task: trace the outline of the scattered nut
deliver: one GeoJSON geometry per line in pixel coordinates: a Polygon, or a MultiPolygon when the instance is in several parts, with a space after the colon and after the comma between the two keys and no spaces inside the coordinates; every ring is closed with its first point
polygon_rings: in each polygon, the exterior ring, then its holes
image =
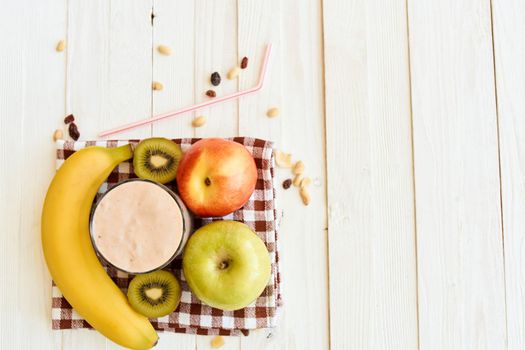
{"type": "Polygon", "coordinates": [[[77,125],[73,122],[72,121],[69,125],[68,131],[71,138],[75,141],[76,141],[79,139],[80,135],[77,125]]]}
{"type": "Polygon", "coordinates": [[[295,175],[295,176],[293,180],[293,185],[296,187],[300,187],[301,183],[303,179],[303,178],[302,174],[299,174],[295,175]]]}
{"type": "Polygon", "coordinates": [[[301,182],[300,184],[300,188],[305,188],[309,186],[312,182],[312,181],[310,177],[304,177],[301,182]]]}
{"type": "Polygon", "coordinates": [[[64,40],[60,40],[57,45],[56,47],[56,51],[59,52],[61,52],[65,50],[66,46],[66,42],[64,40]]]}
{"type": "Polygon", "coordinates": [[[159,82],[153,82],[152,84],[152,88],[153,90],[157,90],[158,91],[163,90],[163,85],[159,82]]]}
{"type": "Polygon", "coordinates": [[[220,336],[216,336],[211,340],[211,344],[212,348],[217,349],[221,347],[225,344],[224,338],[220,336]]]}
{"type": "Polygon", "coordinates": [[[234,67],[228,71],[227,75],[227,79],[232,80],[236,78],[239,74],[240,72],[240,68],[238,67],[234,67]]]}
{"type": "Polygon", "coordinates": [[[168,46],[164,45],[159,45],[157,48],[158,52],[164,55],[171,55],[171,50],[168,46]]]}
{"type": "Polygon", "coordinates": [[[209,97],[216,97],[216,92],[213,90],[207,90],[205,94],[209,97]]]}
{"type": "Polygon", "coordinates": [[[310,204],[311,199],[310,195],[307,190],[306,188],[301,188],[300,191],[300,195],[303,202],[306,206],[310,204]]]}
{"type": "Polygon", "coordinates": [[[203,126],[206,122],[207,118],[204,116],[199,116],[192,120],[192,126],[195,127],[199,127],[203,126]]]}
{"type": "Polygon", "coordinates": [[[64,118],[64,123],[67,124],[68,124],[74,121],[75,119],[73,115],[74,114],[70,114],[64,118]]]}
{"type": "Polygon", "coordinates": [[[218,72],[213,72],[210,79],[212,85],[214,86],[218,86],[220,84],[221,80],[221,78],[218,72]]]}
{"type": "Polygon", "coordinates": [[[268,113],[266,113],[269,118],[273,118],[279,115],[279,111],[280,112],[278,108],[276,107],[272,107],[274,108],[270,108],[267,112],[268,113]]]}
{"type": "Polygon", "coordinates": [[[55,141],[59,140],[63,138],[63,131],[61,129],[57,129],[57,131],[56,129],[53,135],[53,140],[55,141]]]}
{"type": "Polygon", "coordinates": [[[241,62],[241,66],[240,64],[241,69],[243,69],[247,68],[248,64],[248,59],[247,57],[243,57],[242,61],[241,62]]]}
{"type": "Polygon", "coordinates": [[[292,166],[292,155],[289,153],[285,153],[281,151],[277,150],[275,150],[275,159],[277,166],[281,167],[282,168],[291,168],[292,166]]]}
{"type": "Polygon", "coordinates": [[[289,189],[291,187],[292,183],[292,179],[288,178],[289,179],[284,180],[282,184],[282,187],[285,189],[289,189]]]}
{"type": "Polygon", "coordinates": [[[299,161],[295,163],[292,169],[293,174],[302,174],[304,171],[305,167],[303,162],[301,161],[299,161]]]}

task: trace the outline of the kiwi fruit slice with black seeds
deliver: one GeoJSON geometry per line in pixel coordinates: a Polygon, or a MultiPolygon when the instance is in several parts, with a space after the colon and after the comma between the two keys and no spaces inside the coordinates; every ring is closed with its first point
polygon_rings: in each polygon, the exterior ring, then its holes
{"type": "Polygon", "coordinates": [[[175,276],[167,271],[162,270],[135,276],[129,284],[127,294],[128,300],[133,308],[139,313],[150,318],[166,316],[175,310],[180,302],[181,294],[181,288],[179,283],[175,276]]]}
{"type": "Polygon", "coordinates": [[[182,151],[180,146],[172,141],[164,138],[150,138],[142,140],[135,148],[134,151],[133,165],[135,174],[140,178],[145,179],[152,180],[162,184],[168,183],[176,178],[177,170],[182,155],[182,151]]]}

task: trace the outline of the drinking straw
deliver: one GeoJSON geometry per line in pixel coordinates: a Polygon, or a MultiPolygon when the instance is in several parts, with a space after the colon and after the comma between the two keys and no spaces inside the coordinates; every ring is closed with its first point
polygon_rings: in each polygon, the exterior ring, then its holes
{"type": "Polygon", "coordinates": [[[262,89],[266,78],[272,45],[268,43],[266,50],[258,82],[254,87],[217,98],[173,111],[161,114],[153,117],[140,120],[107,130],[99,133],[99,137],[103,137],[123,132],[135,128],[152,123],[199,109],[215,105],[247,95],[257,92],[262,89]]]}

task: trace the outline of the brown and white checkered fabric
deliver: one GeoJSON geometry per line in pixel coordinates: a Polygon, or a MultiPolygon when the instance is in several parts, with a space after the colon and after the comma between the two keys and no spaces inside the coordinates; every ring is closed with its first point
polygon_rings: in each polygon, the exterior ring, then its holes
{"type": "MultiPolygon", "coordinates": [[[[252,228],[265,243],[270,253],[272,265],[272,276],[268,285],[262,294],[254,303],[243,309],[231,312],[219,310],[205,305],[191,293],[185,281],[181,268],[181,259],[177,258],[167,269],[174,273],[181,283],[182,289],[181,301],[177,310],[168,316],[150,319],[156,330],[207,335],[235,335],[246,334],[252,329],[275,327],[277,309],[281,304],[279,264],[279,257],[277,248],[278,212],[275,206],[275,189],[273,183],[274,174],[273,163],[273,151],[271,142],[247,137],[238,137],[231,140],[244,145],[254,157],[258,171],[258,178],[255,191],[244,207],[225,217],[212,220],[230,219],[243,222],[252,228]]],[[[52,298],[52,325],[54,329],[91,328],[89,324],[74,311],[57,287],[53,283],[52,298]]],[[[138,143],[139,139],[125,141],[95,141],[79,142],[57,141],[57,169],[71,155],[77,150],[90,146],[115,147],[128,143],[138,143]]],[[[99,191],[99,195],[118,182],[134,177],[132,162],[128,161],[120,164],[111,174],[99,191]]],[[[131,276],[106,266],[107,273],[125,293],[131,276]]],[[[175,139],[181,146],[183,151],[200,139],[175,139]]],[[[199,226],[213,219],[198,219],[195,225],[199,226]]],[[[175,190],[175,183],[166,185],[175,190]]]]}

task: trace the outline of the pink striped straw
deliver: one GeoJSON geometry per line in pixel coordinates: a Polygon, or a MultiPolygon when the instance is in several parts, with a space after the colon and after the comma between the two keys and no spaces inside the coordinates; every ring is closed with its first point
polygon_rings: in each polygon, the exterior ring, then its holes
{"type": "Polygon", "coordinates": [[[99,133],[99,137],[103,137],[123,132],[135,128],[152,123],[199,109],[215,105],[247,95],[257,92],[263,87],[267,73],[271,53],[272,45],[268,43],[266,50],[263,63],[260,74],[258,83],[253,87],[246,90],[237,92],[197,104],[174,111],[169,112],[127,124],[114,128],[99,133]]]}

